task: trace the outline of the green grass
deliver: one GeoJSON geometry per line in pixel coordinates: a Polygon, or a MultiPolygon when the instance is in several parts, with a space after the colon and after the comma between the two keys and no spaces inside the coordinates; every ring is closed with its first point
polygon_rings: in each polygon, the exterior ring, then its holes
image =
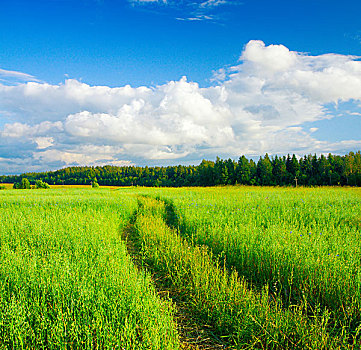
{"type": "Polygon", "coordinates": [[[150,198],[141,198],[135,226],[137,230],[139,238],[138,244],[144,261],[151,269],[166,277],[169,287],[176,290],[178,295],[187,302],[191,312],[203,322],[213,327],[214,332],[228,344],[238,349],[250,348],[285,349],[289,348],[298,349],[326,349],[342,347],[342,341],[327,334],[328,314],[319,315],[319,318],[312,320],[303,315],[300,309],[284,310],[271,300],[267,290],[259,293],[249,289],[247,283],[240,279],[236,271],[229,273],[220,266],[209,250],[204,247],[194,246],[188,241],[180,236],[163,221],[166,214],[166,208],[163,202],[150,198]]]}
{"type": "Polygon", "coordinates": [[[21,348],[52,349],[177,349],[179,342],[170,304],[159,300],[148,275],[137,270],[126,253],[126,247],[120,236],[122,228],[127,224],[136,206],[135,197],[105,190],[57,190],[35,191],[18,190],[1,193],[0,204],[0,348],[5,349],[21,348]]]}
{"type": "Polygon", "coordinates": [[[227,266],[235,269],[259,290],[267,285],[271,294],[287,308],[298,304],[309,314],[315,316],[321,311],[328,310],[333,326],[330,332],[348,337],[350,342],[356,344],[359,338],[361,315],[361,270],[360,266],[361,246],[360,220],[361,216],[361,190],[333,188],[299,189],[230,187],[226,188],[179,191],[165,191],[160,194],[171,201],[170,208],[174,211],[172,217],[168,218],[172,224],[178,227],[180,233],[196,244],[207,245],[215,255],[224,259],[227,266]]]}
{"type": "Polygon", "coordinates": [[[206,323],[217,337],[233,348],[298,349],[359,349],[361,325],[361,191],[357,189],[337,188],[268,188],[238,187],[162,189],[146,188],[93,189],[89,188],[52,188],[48,190],[0,190],[0,349],[25,348],[54,349],[117,349],[178,349],[181,345],[178,337],[173,304],[158,297],[149,274],[154,273],[163,280],[201,324],[206,323]],[[137,251],[127,251],[122,235],[122,230],[132,224],[136,229],[132,244],[137,251]],[[136,268],[129,254],[138,254],[145,265],[136,268]]]}

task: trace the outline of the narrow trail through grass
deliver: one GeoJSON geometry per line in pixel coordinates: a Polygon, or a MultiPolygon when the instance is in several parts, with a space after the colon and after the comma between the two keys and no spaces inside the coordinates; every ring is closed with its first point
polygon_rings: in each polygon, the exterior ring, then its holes
{"type": "Polygon", "coordinates": [[[138,263],[152,272],[153,278],[159,289],[158,293],[172,299],[177,306],[178,319],[176,321],[181,325],[180,329],[184,349],[187,343],[190,349],[217,349],[221,348],[236,349],[338,349],[350,348],[345,342],[327,332],[329,319],[327,314],[321,315],[317,318],[309,320],[296,305],[292,310],[285,310],[276,303],[270,301],[270,296],[267,290],[253,291],[235,270],[230,272],[226,267],[219,264],[219,260],[207,247],[195,245],[179,235],[176,230],[167,224],[167,215],[172,214],[164,201],[147,196],[139,196],[137,209],[130,227],[124,231],[128,242],[130,254],[139,256],[138,263]],[[188,327],[192,329],[201,329],[203,334],[212,335],[212,344],[192,345],[192,334],[187,334],[188,327]]]}
{"type": "Polygon", "coordinates": [[[347,190],[307,190],[235,188],[205,189],[132,189],[122,191],[103,189],[54,189],[50,191],[9,190],[0,192],[0,348],[18,349],[98,349],[161,350],[274,349],[361,350],[361,316],[360,222],[361,212],[360,199],[347,190]]]}
{"type": "Polygon", "coordinates": [[[142,257],[142,248],[139,235],[135,227],[137,219],[138,209],[135,210],[128,223],[125,227],[121,229],[123,239],[126,245],[128,254],[135,265],[140,270],[146,269],[148,273],[151,273],[153,282],[158,295],[161,299],[172,302],[174,306],[174,318],[177,325],[181,344],[180,347],[184,350],[208,350],[231,349],[226,343],[219,339],[214,333],[214,329],[193,316],[192,311],[189,307],[188,303],[183,300],[179,290],[168,285],[166,277],[153,269],[151,265],[145,263],[142,257]]]}
{"type": "Polygon", "coordinates": [[[256,290],[260,291],[266,286],[270,296],[286,310],[297,305],[310,320],[316,318],[325,312],[329,314],[328,330],[335,336],[342,337],[350,347],[361,348],[360,301],[360,291],[359,244],[357,239],[360,231],[360,218],[357,199],[345,192],[335,194],[330,192],[328,197],[324,194],[307,192],[307,196],[301,192],[294,194],[292,201],[283,195],[281,204],[277,196],[270,204],[269,193],[261,194],[255,203],[244,197],[249,194],[236,193],[233,189],[234,200],[228,197],[216,198],[207,197],[203,200],[203,194],[194,193],[181,197],[158,194],[156,199],[165,203],[165,222],[182,237],[193,244],[207,247],[217,259],[231,271],[235,269],[256,290]]]}

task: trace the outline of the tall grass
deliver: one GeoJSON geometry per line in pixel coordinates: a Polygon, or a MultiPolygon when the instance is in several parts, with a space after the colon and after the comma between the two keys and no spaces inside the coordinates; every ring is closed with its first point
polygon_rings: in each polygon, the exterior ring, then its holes
{"type": "Polygon", "coordinates": [[[223,258],[228,266],[234,268],[258,289],[268,285],[271,294],[287,307],[297,304],[312,315],[318,314],[320,310],[328,310],[333,324],[332,334],[347,334],[351,343],[357,344],[360,331],[361,311],[361,230],[361,194],[359,190],[333,188],[303,189],[290,189],[234,187],[213,189],[195,189],[186,191],[168,190],[159,194],[174,203],[174,215],[170,219],[181,233],[196,243],[209,246],[216,255],[223,258]]]}
{"type": "Polygon", "coordinates": [[[178,349],[179,345],[172,305],[158,298],[148,273],[141,272],[133,265],[121,237],[121,231],[134,217],[138,246],[143,260],[152,271],[157,271],[185,302],[196,318],[210,325],[224,342],[236,348],[299,349],[319,349],[360,348],[361,312],[361,190],[335,188],[295,189],[239,187],[203,189],[95,189],[6,190],[0,192],[0,348],[35,348],[46,349],[73,348],[178,349]],[[141,198],[139,207],[135,196],[146,194],[154,198],[141,198]]]}
{"type": "Polygon", "coordinates": [[[193,314],[206,323],[213,326],[216,333],[236,348],[299,349],[325,349],[347,347],[347,343],[342,345],[340,340],[332,338],[326,331],[328,323],[328,313],[323,314],[317,319],[310,321],[296,308],[292,311],[284,310],[271,300],[267,290],[258,293],[250,290],[245,282],[239,278],[236,270],[230,273],[217,263],[209,250],[204,247],[194,246],[188,241],[181,237],[165,223],[166,208],[164,204],[151,198],[142,198],[135,225],[139,238],[139,245],[144,260],[150,268],[165,276],[170,288],[175,289],[180,296],[187,302],[193,314]]]}
{"type": "Polygon", "coordinates": [[[18,349],[167,349],[178,349],[179,343],[176,328],[172,315],[173,311],[171,304],[159,300],[149,276],[137,270],[126,253],[126,247],[120,236],[121,230],[128,221],[136,206],[135,197],[105,190],[52,190],[42,191],[3,191],[0,195],[0,339],[1,348],[18,349]]]}

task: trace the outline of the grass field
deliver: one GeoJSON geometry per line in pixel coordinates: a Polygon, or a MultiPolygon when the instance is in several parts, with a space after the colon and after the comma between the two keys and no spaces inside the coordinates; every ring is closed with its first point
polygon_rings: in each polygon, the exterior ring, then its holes
{"type": "Polygon", "coordinates": [[[72,348],[83,349],[123,348],[130,349],[178,349],[177,331],[172,316],[172,306],[158,298],[149,275],[137,269],[127,254],[125,245],[121,238],[121,230],[128,222],[136,206],[135,196],[123,196],[108,190],[63,189],[59,190],[16,190],[2,191],[0,199],[1,220],[0,227],[0,348],[17,349],[27,348],[46,349],[72,348]]]}
{"type": "Polygon", "coordinates": [[[357,189],[290,189],[258,188],[243,190],[230,188],[219,191],[212,189],[163,194],[173,205],[170,209],[175,208],[171,222],[178,227],[180,233],[195,243],[209,246],[215,255],[225,260],[227,266],[233,267],[253,285],[258,289],[267,285],[271,294],[286,307],[301,305],[308,313],[315,314],[326,308],[331,312],[330,317],[335,324],[335,329],[350,332],[350,336],[357,334],[361,319],[361,272],[360,268],[361,246],[360,236],[361,220],[361,191],[357,189]]]}
{"type": "Polygon", "coordinates": [[[238,187],[160,189],[150,188],[108,188],[92,189],[88,188],[52,188],[48,190],[0,190],[0,348],[74,348],[101,349],[105,348],[146,349],[211,348],[248,349],[361,349],[361,190],[345,188],[272,188],[238,187]],[[202,331],[196,340],[185,325],[187,317],[202,331]]]}

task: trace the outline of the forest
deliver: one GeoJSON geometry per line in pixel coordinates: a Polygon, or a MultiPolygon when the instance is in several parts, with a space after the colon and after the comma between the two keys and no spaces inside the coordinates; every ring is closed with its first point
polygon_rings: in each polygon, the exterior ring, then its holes
{"type": "Polygon", "coordinates": [[[205,186],[228,185],[285,186],[361,186],[361,154],[359,150],[343,156],[337,155],[309,155],[299,158],[295,155],[279,157],[278,156],[270,157],[267,153],[256,162],[243,156],[239,157],[238,161],[231,159],[224,160],[217,157],[216,161],[204,160],[198,165],[182,165],[162,167],[116,166],[98,166],[94,167],[86,166],[69,167],[54,171],[35,173],[26,173],[19,175],[6,175],[0,176],[0,183],[20,183],[25,177],[34,185],[38,179],[50,185],[89,185],[95,181],[103,186],[137,186],[160,187],[205,186]]]}

